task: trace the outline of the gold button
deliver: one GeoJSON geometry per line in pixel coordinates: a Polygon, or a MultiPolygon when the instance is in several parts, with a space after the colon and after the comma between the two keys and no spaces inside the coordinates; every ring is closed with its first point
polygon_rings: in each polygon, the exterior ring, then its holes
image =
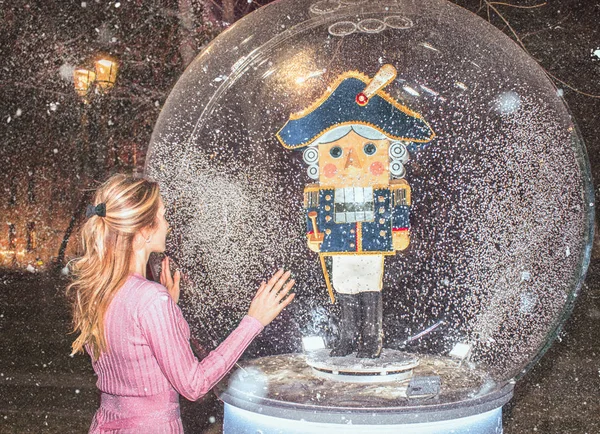
{"type": "Polygon", "coordinates": [[[380,218],[379,221],[380,224],[384,224],[385,223],[385,219],[384,218],[380,218]]]}
{"type": "Polygon", "coordinates": [[[378,196],[378,201],[381,202],[385,202],[385,197],[383,196],[378,196]]]}
{"type": "Polygon", "coordinates": [[[355,232],[354,228],[353,230],[352,228],[350,231],[351,234],[354,234],[355,232]]]}
{"type": "Polygon", "coordinates": [[[384,230],[380,231],[380,236],[382,237],[386,236],[386,231],[382,231],[384,230]]]}
{"type": "Polygon", "coordinates": [[[385,208],[384,207],[380,207],[379,209],[379,213],[383,213],[385,212],[385,208]]]}
{"type": "Polygon", "coordinates": [[[325,232],[327,235],[331,234],[331,229],[326,229],[325,232]]]}
{"type": "Polygon", "coordinates": [[[326,205],[325,208],[326,211],[330,211],[331,209],[332,208],[328,205],[326,205]]]}
{"type": "Polygon", "coordinates": [[[330,199],[331,201],[331,195],[327,195],[326,194],[325,199],[329,201],[330,199]]]}
{"type": "Polygon", "coordinates": [[[326,217],[325,215],[325,219],[328,223],[332,218],[332,217],[328,215],[326,217]]]}

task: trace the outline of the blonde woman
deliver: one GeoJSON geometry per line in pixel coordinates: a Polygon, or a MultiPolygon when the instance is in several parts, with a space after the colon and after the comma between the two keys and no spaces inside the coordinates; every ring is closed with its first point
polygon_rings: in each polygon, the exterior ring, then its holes
{"type": "Polygon", "coordinates": [[[96,194],[94,204],[87,208],[88,219],[82,228],[83,256],[73,263],[74,280],[67,290],[73,301],[74,329],[79,335],[73,344],[73,354],[87,350],[98,378],[97,385],[101,392],[101,403],[90,428],[90,433],[183,433],[179,410],[179,393],[190,400],[196,400],[205,394],[228,372],[250,343],[295,297],[289,292],[295,282],[289,279],[290,273],[280,270],[268,281],[261,284],[246,315],[235,330],[209,355],[200,362],[194,356],[189,344],[190,330],[177,304],[179,296],[179,271],[172,278],[168,260],[163,261],[160,285],[145,278],[146,263],[151,252],[164,252],[168,227],[158,185],[147,180],[115,175],[103,184],[96,194]]]}

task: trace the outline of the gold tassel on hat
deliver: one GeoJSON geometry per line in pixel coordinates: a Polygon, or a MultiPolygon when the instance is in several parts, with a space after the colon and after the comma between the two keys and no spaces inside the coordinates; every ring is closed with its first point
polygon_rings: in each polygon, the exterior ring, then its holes
{"type": "Polygon", "coordinates": [[[359,105],[364,106],[366,105],[371,97],[390,83],[396,78],[397,74],[395,67],[390,64],[383,65],[363,91],[356,96],[356,101],[359,105]]]}

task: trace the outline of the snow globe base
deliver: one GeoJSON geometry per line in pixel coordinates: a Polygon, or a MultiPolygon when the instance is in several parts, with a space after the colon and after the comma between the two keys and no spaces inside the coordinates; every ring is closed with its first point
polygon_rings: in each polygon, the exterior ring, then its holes
{"type": "Polygon", "coordinates": [[[355,352],[343,357],[330,357],[330,349],[323,348],[306,353],[306,363],[312,368],[315,375],[335,381],[370,383],[387,382],[396,382],[410,379],[413,374],[413,368],[418,365],[419,359],[412,355],[391,349],[383,349],[379,358],[369,359],[357,358],[355,352]]]}
{"type": "Polygon", "coordinates": [[[224,434],[258,433],[266,434],[335,433],[394,433],[401,432],[411,434],[448,433],[460,434],[467,433],[502,433],[502,406],[511,399],[514,385],[512,381],[500,387],[487,373],[468,361],[460,362],[453,358],[433,355],[403,353],[406,363],[405,378],[394,381],[343,381],[318,374],[306,361],[312,357],[305,354],[286,354],[271,356],[240,362],[239,367],[218,391],[219,398],[225,403],[224,434]]]}

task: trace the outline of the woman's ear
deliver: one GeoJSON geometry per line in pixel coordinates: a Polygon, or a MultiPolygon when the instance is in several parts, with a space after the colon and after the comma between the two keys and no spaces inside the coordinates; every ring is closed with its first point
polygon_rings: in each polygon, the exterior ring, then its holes
{"type": "Polygon", "coordinates": [[[145,240],[146,238],[142,231],[139,231],[134,235],[133,240],[133,246],[134,250],[140,249],[141,248],[146,244],[145,240]]]}

